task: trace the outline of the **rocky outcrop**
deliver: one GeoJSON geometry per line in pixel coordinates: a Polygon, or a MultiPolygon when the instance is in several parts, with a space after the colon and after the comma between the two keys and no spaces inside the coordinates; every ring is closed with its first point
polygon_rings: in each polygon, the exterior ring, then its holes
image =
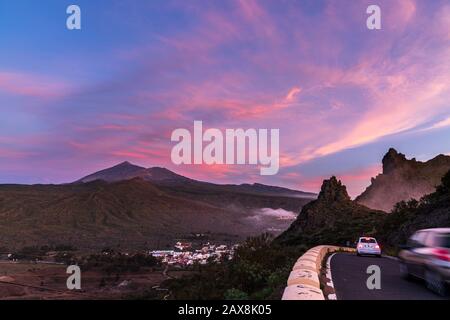
{"type": "Polygon", "coordinates": [[[401,244],[405,244],[408,238],[416,231],[420,229],[450,227],[450,170],[444,177],[434,193],[424,196],[421,201],[402,202],[396,205],[392,213],[388,215],[380,228],[378,236],[380,240],[392,246],[397,246],[401,244]]]}
{"type": "Polygon", "coordinates": [[[376,226],[385,214],[384,212],[370,209],[364,206],[358,204],[351,200],[344,185],[336,177],[332,177],[324,181],[317,199],[304,206],[297,218],[291,225],[288,230],[279,236],[275,241],[285,244],[305,244],[309,245],[324,244],[344,244],[355,241],[357,237],[376,233],[376,226]]]}
{"type": "Polygon", "coordinates": [[[417,161],[415,158],[408,160],[405,155],[398,152],[394,149],[390,149],[383,159],[383,173],[372,179],[371,184],[356,200],[358,203],[374,209],[390,212],[396,203],[413,199],[418,200],[425,195],[434,192],[441,179],[450,168],[450,156],[440,155],[426,162],[417,161]]]}

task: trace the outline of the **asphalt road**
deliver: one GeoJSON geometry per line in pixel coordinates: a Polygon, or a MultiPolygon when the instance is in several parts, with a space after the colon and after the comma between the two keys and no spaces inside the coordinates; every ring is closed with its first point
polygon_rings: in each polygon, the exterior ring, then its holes
{"type": "Polygon", "coordinates": [[[338,300],[439,300],[443,298],[427,290],[423,281],[417,280],[405,280],[400,277],[398,263],[397,261],[389,258],[365,257],[359,257],[354,254],[346,254],[340,253],[334,255],[331,260],[331,271],[336,294],[338,300]],[[371,265],[378,265],[381,270],[381,289],[368,290],[366,283],[370,275],[366,273],[367,269],[371,265]]]}

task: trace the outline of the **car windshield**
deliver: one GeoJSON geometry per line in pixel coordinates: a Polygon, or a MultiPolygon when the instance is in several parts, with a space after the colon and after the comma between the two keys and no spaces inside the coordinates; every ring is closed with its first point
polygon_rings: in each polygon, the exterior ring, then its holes
{"type": "Polygon", "coordinates": [[[376,240],[372,238],[361,238],[360,241],[362,243],[376,243],[376,240]]]}
{"type": "Polygon", "coordinates": [[[436,236],[437,240],[437,243],[439,247],[441,247],[450,248],[450,234],[440,234],[436,236]]]}

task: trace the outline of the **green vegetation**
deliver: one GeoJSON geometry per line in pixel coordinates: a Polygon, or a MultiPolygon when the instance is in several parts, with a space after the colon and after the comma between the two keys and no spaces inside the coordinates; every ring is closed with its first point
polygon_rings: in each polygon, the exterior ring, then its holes
{"type": "Polygon", "coordinates": [[[208,241],[221,242],[229,238],[231,242],[242,241],[249,235],[256,234],[269,227],[286,228],[288,222],[261,215],[262,223],[253,223],[248,219],[255,215],[255,209],[266,208],[296,210],[309,201],[308,198],[285,196],[290,190],[267,187],[268,191],[251,191],[262,187],[222,186],[183,179],[178,183],[171,186],[172,180],[158,183],[137,178],[109,183],[102,181],[57,185],[0,185],[0,225],[1,245],[6,246],[11,250],[17,250],[23,247],[59,243],[71,244],[83,251],[100,250],[104,245],[129,251],[159,249],[172,244],[175,238],[179,238],[192,232],[208,233],[208,241]]]}
{"type": "Polygon", "coordinates": [[[401,201],[395,205],[391,213],[370,209],[353,201],[348,197],[345,187],[333,177],[329,180],[325,180],[317,200],[306,205],[295,222],[291,225],[289,229],[277,238],[275,242],[285,245],[293,245],[302,244],[310,246],[322,244],[345,245],[350,242],[351,246],[358,236],[367,235],[377,237],[386,253],[394,254],[398,251],[398,246],[405,243],[409,236],[419,229],[441,227],[448,227],[450,223],[450,171],[442,179],[441,185],[437,187],[435,192],[425,196],[420,200],[401,201]]]}
{"type": "Polygon", "coordinates": [[[229,261],[200,266],[198,272],[193,275],[174,280],[168,280],[162,285],[170,289],[172,299],[213,299],[217,300],[226,299],[234,300],[257,299],[280,299],[292,266],[298,258],[307,248],[303,246],[282,247],[272,243],[272,236],[267,233],[257,237],[251,237],[237,249],[234,259],[229,261]]]}
{"type": "Polygon", "coordinates": [[[200,267],[196,274],[180,279],[166,281],[165,286],[169,288],[173,299],[227,299],[234,300],[257,299],[279,299],[293,264],[302,253],[312,246],[322,244],[345,245],[349,242],[353,246],[353,241],[362,235],[373,235],[380,239],[386,253],[395,254],[399,245],[405,242],[408,237],[418,229],[450,226],[450,173],[445,175],[435,193],[425,196],[419,201],[398,202],[390,214],[368,208],[351,201],[344,186],[334,178],[325,181],[318,199],[305,206],[297,219],[288,230],[274,241],[268,234],[248,239],[237,251],[235,257],[232,261],[200,267]]]}
{"type": "Polygon", "coordinates": [[[425,196],[419,201],[413,200],[397,203],[392,213],[383,220],[380,225],[378,235],[387,245],[394,247],[405,243],[408,237],[417,230],[426,228],[445,227],[450,226],[450,171],[442,179],[441,185],[437,187],[436,192],[430,194],[425,196]]]}
{"type": "Polygon", "coordinates": [[[324,181],[318,199],[304,206],[296,221],[295,220],[289,228],[274,241],[282,245],[297,245],[301,244],[309,247],[321,244],[338,245],[343,245],[352,244],[356,239],[362,235],[375,235],[378,223],[387,215],[383,211],[373,210],[358,204],[351,200],[344,185],[334,177],[324,181]]]}
{"type": "Polygon", "coordinates": [[[442,178],[450,169],[450,156],[440,155],[426,162],[416,161],[416,159],[407,159],[405,155],[397,152],[396,150],[391,148],[387,154],[383,157],[383,168],[382,173],[371,179],[371,183],[368,187],[361,195],[356,198],[356,202],[371,208],[391,212],[395,205],[402,200],[407,200],[420,197],[434,192],[436,188],[440,183],[442,178]]]}
{"type": "Polygon", "coordinates": [[[224,295],[225,300],[248,300],[248,294],[238,289],[233,288],[227,290],[224,295]]]}

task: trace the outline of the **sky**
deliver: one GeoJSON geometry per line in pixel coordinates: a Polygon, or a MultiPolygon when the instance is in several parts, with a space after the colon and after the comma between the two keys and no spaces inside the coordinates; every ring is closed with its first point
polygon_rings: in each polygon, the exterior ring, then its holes
{"type": "Polygon", "coordinates": [[[450,154],[450,2],[446,0],[372,0],[368,1],[282,0],[230,0],[218,1],[70,0],[0,0],[0,183],[57,183],[70,182],[95,171],[126,161],[147,167],[162,166],[192,178],[220,183],[262,183],[318,192],[323,179],[335,175],[346,184],[351,195],[356,196],[370,184],[370,179],[381,172],[381,159],[390,147],[418,160],[428,160],[439,154],[450,154]],[[172,131],[178,128],[193,129],[193,120],[202,120],[204,128],[280,128],[280,170],[276,176],[261,176],[257,166],[213,165],[174,165],[169,157],[174,143],[170,141],[172,131]],[[71,3],[81,7],[82,30],[66,29],[66,9],[71,3]],[[382,30],[368,30],[366,7],[375,3],[381,8],[382,30]]]}

